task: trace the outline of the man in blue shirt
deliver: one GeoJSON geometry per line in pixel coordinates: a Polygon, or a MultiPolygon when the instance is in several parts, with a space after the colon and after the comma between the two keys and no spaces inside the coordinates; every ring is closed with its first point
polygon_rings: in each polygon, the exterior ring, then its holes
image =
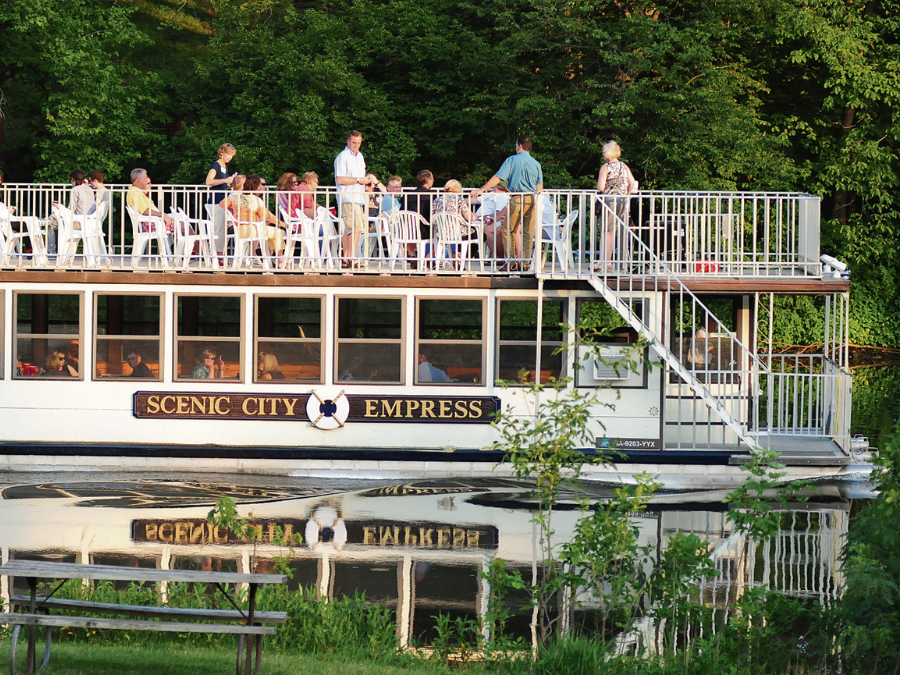
{"type": "MultiPolygon", "coordinates": [[[[529,261],[532,257],[532,250],[536,223],[538,215],[536,193],[543,191],[543,178],[541,166],[530,154],[532,142],[528,136],[519,136],[516,143],[516,154],[507,159],[496,174],[481,188],[472,192],[472,197],[476,198],[502,181],[507,180],[510,193],[509,210],[504,231],[505,247],[507,251],[512,251],[511,242],[515,247],[515,258],[529,261]]],[[[511,269],[517,268],[516,262],[510,264],[511,269]]]]}

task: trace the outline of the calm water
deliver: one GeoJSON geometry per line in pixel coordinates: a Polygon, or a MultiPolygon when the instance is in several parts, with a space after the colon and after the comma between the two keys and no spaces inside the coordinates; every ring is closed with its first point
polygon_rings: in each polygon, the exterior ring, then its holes
{"type": "MultiPolygon", "coordinates": [[[[530,579],[536,532],[531,521],[530,487],[512,480],[337,481],[220,475],[199,483],[194,476],[172,481],[171,476],[0,474],[0,539],[3,559],[28,558],[183,569],[248,570],[252,548],[207,524],[206,516],[220,495],[228,494],[262,523],[264,531],[276,524],[304,535],[304,545],[294,554],[292,585],[315,586],[322,595],[331,597],[358,592],[395,609],[399,636],[427,640],[434,632],[434,614],[475,617],[483,604],[479,572],[493,556],[500,556],[530,579]]],[[[642,545],[658,547],[676,531],[693,532],[709,539],[720,576],[706,584],[703,595],[712,609],[729,603],[749,584],[764,583],[798,597],[829,601],[842,582],[837,548],[848,527],[853,486],[824,484],[812,501],[785,512],[781,531],[774,541],[754,549],[741,570],[735,565],[745,541],[727,523],[722,491],[659,495],[656,505],[635,519],[642,545]]],[[[553,523],[561,538],[571,532],[579,512],[565,500],[553,523]]],[[[264,545],[258,551],[262,570],[279,549],[264,545]]],[[[590,623],[592,608],[589,602],[576,613],[576,621],[590,623]]],[[[520,613],[512,628],[525,636],[529,617],[520,613]]],[[[584,486],[596,498],[609,495],[606,487],[584,486]]],[[[5,597],[11,590],[4,584],[0,590],[5,597]]]]}
{"type": "Polygon", "coordinates": [[[853,396],[852,433],[869,436],[871,446],[876,448],[883,447],[891,431],[900,417],[900,366],[859,367],[853,371],[853,396]]]}

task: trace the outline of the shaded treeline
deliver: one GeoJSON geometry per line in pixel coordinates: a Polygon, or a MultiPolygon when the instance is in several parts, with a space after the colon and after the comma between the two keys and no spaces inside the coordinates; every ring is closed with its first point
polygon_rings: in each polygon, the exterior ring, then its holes
{"type": "Polygon", "coordinates": [[[230,141],[240,149],[235,167],[274,179],[284,171],[314,170],[329,182],[333,158],[352,127],[365,132],[368,165],[381,176],[399,172],[408,182],[419,168],[430,168],[440,181],[454,176],[471,185],[484,179],[508,155],[518,132],[531,135],[549,187],[590,187],[601,163],[599,143],[612,138],[623,144],[626,159],[644,188],[800,190],[823,196],[823,250],[845,257],[864,278],[855,323],[859,343],[898,344],[900,308],[895,292],[900,264],[893,241],[900,230],[897,196],[900,4],[894,1],[803,0],[630,2],[537,0],[346,0],[294,2],[283,0],[123,0],[8,0],[0,6],[0,166],[9,181],[63,180],[72,167],[101,168],[120,181],[135,164],[148,167],[156,181],[201,182],[220,142],[230,141]]]}

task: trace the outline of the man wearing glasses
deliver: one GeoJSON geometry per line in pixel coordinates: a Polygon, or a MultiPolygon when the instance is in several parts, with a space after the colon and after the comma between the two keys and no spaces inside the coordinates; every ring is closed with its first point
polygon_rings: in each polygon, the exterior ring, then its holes
{"type": "Polygon", "coordinates": [[[128,365],[133,369],[129,376],[129,377],[138,378],[147,378],[152,379],[154,376],[152,372],[146,364],[142,360],[142,355],[137,351],[132,351],[127,356],[128,365]]]}

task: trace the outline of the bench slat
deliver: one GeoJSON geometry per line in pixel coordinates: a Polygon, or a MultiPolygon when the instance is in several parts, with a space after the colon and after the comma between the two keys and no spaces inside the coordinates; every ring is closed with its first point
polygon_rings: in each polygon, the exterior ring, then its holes
{"type": "Polygon", "coordinates": [[[146,621],[119,619],[38,615],[19,613],[2,613],[0,617],[0,623],[58,627],[70,627],[146,631],[188,633],[254,634],[259,635],[274,635],[277,631],[275,626],[254,626],[192,623],[146,621]]]}
{"type": "Polygon", "coordinates": [[[238,583],[277,584],[286,582],[287,575],[185,570],[167,570],[104,565],[91,565],[24,560],[11,560],[0,567],[0,574],[20,578],[35,577],[51,579],[72,579],[124,581],[222,583],[234,584],[238,583]]]}
{"type": "MultiPolygon", "coordinates": [[[[86,612],[106,613],[142,617],[175,618],[181,617],[196,620],[231,621],[244,621],[245,617],[235,610],[227,610],[140,606],[71,600],[37,597],[36,602],[40,608],[86,612]]],[[[287,612],[255,611],[253,621],[263,623],[284,623],[287,619],[287,612]]],[[[30,604],[30,595],[15,595],[10,598],[10,605],[28,607],[30,604]]]]}

